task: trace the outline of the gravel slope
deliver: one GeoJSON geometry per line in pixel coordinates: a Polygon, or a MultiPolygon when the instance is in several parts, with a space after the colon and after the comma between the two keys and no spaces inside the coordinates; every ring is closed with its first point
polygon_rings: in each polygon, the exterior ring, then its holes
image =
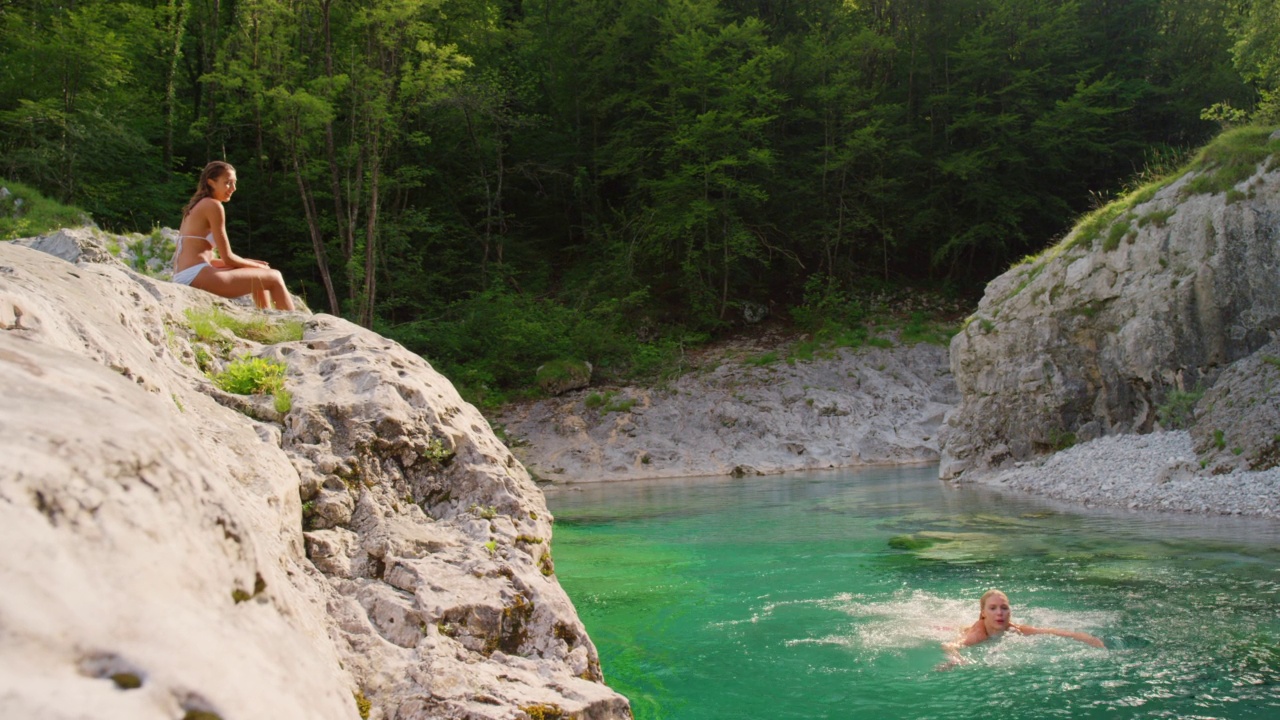
{"type": "Polygon", "coordinates": [[[967,473],[959,482],[971,482],[1081,503],[1135,509],[1257,516],[1280,518],[1280,468],[1257,472],[1235,472],[1219,475],[1202,476],[1189,434],[1183,430],[1139,435],[1124,435],[1105,437],[1061,451],[1042,460],[1019,463],[1015,468],[984,474],[967,473]]]}

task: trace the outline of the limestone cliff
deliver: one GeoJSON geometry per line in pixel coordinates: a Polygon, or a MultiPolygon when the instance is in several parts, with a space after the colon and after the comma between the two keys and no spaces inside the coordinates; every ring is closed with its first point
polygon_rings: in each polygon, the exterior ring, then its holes
{"type": "Polygon", "coordinates": [[[67,234],[85,252],[77,264],[9,243],[0,243],[0,586],[0,717],[297,719],[342,718],[629,718],[628,702],[603,684],[596,651],[555,577],[551,553],[552,521],[540,492],[475,409],[421,358],[371,332],[331,316],[298,314],[303,338],[266,346],[230,335],[198,339],[184,311],[217,306],[233,317],[252,312],[206,294],[135,273],[94,248],[93,230],[67,234]],[[293,406],[283,413],[258,397],[226,394],[197,365],[215,369],[242,355],[284,362],[293,406]]]}
{"type": "MultiPolygon", "coordinates": [[[[1155,192],[1139,194],[1084,223],[1053,250],[1017,266],[990,283],[976,312],[951,345],[951,366],[963,400],[947,420],[942,433],[942,477],[953,477],[971,469],[982,471],[1104,435],[1150,431],[1160,423],[1159,408],[1179,392],[1192,395],[1206,391],[1232,364],[1254,355],[1275,338],[1280,325],[1280,137],[1252,130],[1252,151],[1263,159],[1249,162],[1243,179],[1213,191],[1228,161],[1209,162],[1155,192]]],[[[1276,454],[1264,446],[1280,442],[1280,426],[1258,431],[1234,454],[1263,457],[1276,454]]],[[[1212,393],[1200,402],[1196,423],[1212,422],[1220,430],[1231,422],[1221,417],[1206,420],[1212,393]]],[[[1275,404],[1275,390],[1252,401],[1275,404]]],[[[1242,400],[1233,414],[1239,416],[1247,404],[1242,400]]],[[[1243,438],[1226,438],[1227,448],[1243,438]]],[[[1212,428],[1192,431],[1214,435],[1212,428]]]]}

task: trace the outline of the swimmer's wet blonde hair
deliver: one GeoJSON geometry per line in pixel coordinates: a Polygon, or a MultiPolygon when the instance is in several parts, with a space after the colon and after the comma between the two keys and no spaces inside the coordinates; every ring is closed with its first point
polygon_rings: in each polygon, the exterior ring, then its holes
{"type": "Polygon", "coordinates": [[[1003,591],[993,588],[986,591],[980,598],[980,616],[985,609],[986,601],[992,596],[997,594],[1003,596],[1007,601],[1008,597],[1003,591]]]}

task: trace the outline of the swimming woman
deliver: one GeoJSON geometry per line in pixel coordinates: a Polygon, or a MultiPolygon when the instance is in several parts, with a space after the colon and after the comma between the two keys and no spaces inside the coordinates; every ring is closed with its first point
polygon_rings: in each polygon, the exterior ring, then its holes
{"type": "Polygon", "coordinates": [[[175,252],[173,281],[228,298],[251,294],[257,307],[294,310],[294,305],[280,272],[270,268],[267,262],[240,257],[231,251],[226,231],[224,203],[229,201],[236,188],[236,171],[229,163],[213,160],[202,171],[197,189],[185,207],[175,252]]]}
{"type": "Polygon", "coordinates": [[[978,644],[999,636],[1009,630],[1022,635],[1048,634],[1074,639],[1098,648],[1105,647],[1101,640],[1087,633],[1050,628],[1041,628],[1013,623],[1011,617],[1011,610],[1007,596],[1000,590],[990,589],[980,598],[980,614],[978,620],[962,632],[959,638],[947,643],[943,643],[942,647],[948,658],[938,669],[946,669],[966,662],[959,652],[961,648],[978,644]]]}

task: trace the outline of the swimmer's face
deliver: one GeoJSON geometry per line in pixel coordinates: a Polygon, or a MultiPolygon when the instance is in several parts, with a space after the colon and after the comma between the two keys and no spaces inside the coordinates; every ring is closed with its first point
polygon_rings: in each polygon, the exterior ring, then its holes
{"type": "Polygon", "coordinates": [[[986,599],[981,611],[983,623],[989,632],[1000,632],[1008,629],[1011,616],[1011,610],[1007,597],[1001,593],[993,593],[986,599]]]}

